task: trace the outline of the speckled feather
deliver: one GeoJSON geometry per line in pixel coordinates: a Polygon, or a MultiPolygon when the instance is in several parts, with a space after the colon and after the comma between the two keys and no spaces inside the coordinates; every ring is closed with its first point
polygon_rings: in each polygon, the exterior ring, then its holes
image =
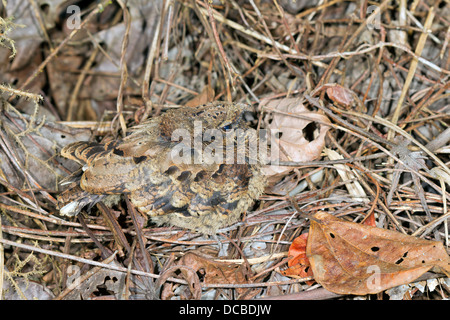
{"type": "MultiPolygon", "coordinates": [[[[228,141],[234,141],[234,161],[237,157],[238,139],[257,139],[242,117],[246,110],[246,105],[221,102],[216,102],[192,108],[183,108],[171,110],[131,129],[131,134],[122,140],[109,141],[105,143],[79,142],[68,145],[60,152],[63,156],[76,161],[82,165],[84,171],[78,181],[58,197],[62,214],[75,215],[87,204],[91,205],[104,199],[105,195],[120,194],[128,194],[133,205],[147,214],[158,224],[168,224],[199,231],[206,234],[214,234],[218,229],[235,223],[241,215],[262,193],[266,183],[261,167],[260,161],[249,163],[251,158],[245,149],[245,162],[221,163],[203,161],[199,163],[174,161],[173,148],[181,143],[189,145],[191,154],[198,154],[199,150],[190,144],[199,134],[204,138],[206,129],[232,128],[245,130],[246,136],[236,137],[234,131],[226,132],[228,141]],[[184,129],[192,141],[173,141],[174,130],[184,129]],[[194,127],[194,121],[201,123],[203,130],[197,133],[194,127]]],[[[204,141],[201,145],[202,151],[209,146],[204,141]]]]}

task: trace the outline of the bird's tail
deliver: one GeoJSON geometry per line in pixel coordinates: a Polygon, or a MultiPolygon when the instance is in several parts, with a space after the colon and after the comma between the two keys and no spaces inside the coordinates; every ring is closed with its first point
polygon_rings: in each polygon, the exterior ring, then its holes
{"type": "Polygon", "coordinates": [[[58,202],[58,208],[61,215],[72,216],[76,216],[85,206],[89,205],[88,210],[89,210],[97,203],[103,199],[107,195],[101,195],[91,194],[83,190],[77,185],[75,184],[70,188],[61,193],[57,198],[58,202]]]}

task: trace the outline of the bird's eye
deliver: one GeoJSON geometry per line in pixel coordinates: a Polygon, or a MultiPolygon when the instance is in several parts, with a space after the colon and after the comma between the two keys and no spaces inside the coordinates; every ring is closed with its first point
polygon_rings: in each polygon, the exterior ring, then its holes
{"type": "Polygon", "coordinates": [[[227,131],[231,129],[233,127],[231,126],[233,125],[229,124],[225,126],[224,125],[221,129],[224,131],[227,131]]]}

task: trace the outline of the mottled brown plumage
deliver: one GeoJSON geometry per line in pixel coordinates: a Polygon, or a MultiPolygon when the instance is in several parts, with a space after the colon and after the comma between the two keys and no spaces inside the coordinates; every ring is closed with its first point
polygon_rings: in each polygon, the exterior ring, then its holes
{"type": "Polygon", "coordinates": [[[256,131],[249,128],[243,117],[247,105],[221,102],[215,102],[193,108],[189,107],[170,110],[131,129],[131,134],[121,140],[110,141],[105,143],[79,142],[66,146],[60,153],[65,157],[79,162],[83,167],[83,171],[68,189],[59,196],[60,212],[66,215],[76,215],[86,205],[92,205],[110,195],[127,194],[133,204],[140,210],[148,214],[155,223],[173,225],[202,232],[206,234],[214,234],[218,229],[232,224],[238,220],[240,216],[262,193],[266,183],[261,170],[261,159],[249,150],[248,143],[258,141],[256,131]]]}

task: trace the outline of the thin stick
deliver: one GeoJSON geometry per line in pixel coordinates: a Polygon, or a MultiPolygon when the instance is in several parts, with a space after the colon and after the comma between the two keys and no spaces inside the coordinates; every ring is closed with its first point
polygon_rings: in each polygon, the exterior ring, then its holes
{"type": "MultiPolygon", "coordinates": [[[[269,38],[251,29],[243,27],[243,26],[231,20],[228,20],[218,13],[212,10],[212,15],[216,20],[225,24],[232,28],[240,31],[247,35],[248,35],[254,38],[262,41],[270,45],[274,45],[281,50],[293,54],[300,54],[296,50],[292,49],[287,46],[280,43],[276,41],[274,42],[269,38]]],[[[198,8],[202,13],[206,15],[208,14],[207,10],[203,8],[198,8]]]]}
{"type": "Polygon", "coordinates": [[[363,161],[377,159],[384,157],[386,157],[386,153],[381,152],[366,156],[353,157],[345,159],[327,160],[301,162],[289,161],[280,161],[276,163],[268,163],[268,165],[291,166],[305,167],[308,166],[322,166],[338,164],[343,164],[347,163],[363,161]]]}
{"type": "MultiPolygon", "coordinates": [[[[343,46],[341,51],[346,51],[358,36],[367,28],[367,24],[371,21],[384,10],[390,2],[390,0],[384,0],[369,17],[368,16],[365,20],[351,36],[343,46]]],[[[338,57],[333,59],[328,69],[321,78],[318,83],[318,87],[319,86],[323,85],[328,82],[332,74],[332,72],[336,67],[339,61],[340,61],[340,57],[338,57]]]]}
{"type": "MultiPolygon", "coordinates": [[[[412,81],[417,68],[418,63],[418,59],[414,57],[411,63],[409,71],[407,77],[403,86],[401,94],[397,103],[397,105],[393,115],[391,121],[393,125],[397,125],[399,116],[401,112],[403,103],[412,81]]],[[[424,47],[428,34],[427,30],[431,27],[435,14],[434,13],[434,7],[431,7],[428,13],[424,26],[424,30],[420,36],[418,42],[415,52],[415,56],[417,57],[421,56],[422,51],[424,47]]],[[[387,137],[388,140],[392,140],[394,137],[394,130],[389,130],[387,137]]]]}
{"type": "MultiPolygon", "coordinates": [[[[306,60],[316,62],[332,58],[342,58],[344,59],[353,56],[367,53],[377,49],[382,49],[385,47],[391,47],[403,50],[409,54],[419,62],[433,69],[433,70],[447,74],[450,74],[450,70],[446,70],[427,60],[422,57],[417,55],[404,45],[397,43],[381,41],[373,45],[364,44],[359,47],[353,51],[348,51],[342,52],[338,51],[329,53],[311,56],[306,54],[283,54],[282,56],[285,58],[289,58],[302,60],[306,60]]],[[[268,53],[258,52],[258,56],[263,57],[269,58],[273,60],[281,60],[280,56],[268,53]]]]}
{"type": "Polygon", "coordinates": [[[127,83],[128,75],[127,66],[125,58],[127,50],[129,39],[129,35],[131,24],[131,18],[128,9],[122,0],[117,0],[121,7],[123,12],[124,21],[126,28],[122,43],[120,63],[121,77],[121,82],[119,87],[116,107],[118,115],[119,121],[122,131],[123,136],[126,136],[127,127],[125,121],[123,114],[123,96],[125,84],[127,83]]]}
{"type": "MultiPolygon", "coordinates": [[[[155,57],[159,40],[160,42],[160,33],[161,27],[163,23],[163,16],[161,16],[160,23],[156,24],[151,45],[149,54],[147,58],[145,71],[144,74],[144,80],[142,84],[141,90],[141,94],[146,107],[151,108],[151,104],[149,96],[150,81],[150,77],[152,72],[153,64],[155,57]]],[[[163,13],[166,12],[168,6],[171,1],[167,0],[164,3],[162,10],[163,13]]],[[[150,110],[147,111],[150,112],[150,110]]]]}
{"type": "Polygon", "coordinates": [[[223,47],[217,30],[214,15],[211,6],[207,0],[207,10],[215,41],[218,49],[221,55],[223,61],[227,69],[229,77],[230,78],[232,87],[234,87],[234,79],[233,74],[234,74],[238,73],[232,67],[229,62],[226,54],[223,47]]]}
{"type": "Polygon", "coordinates": [[[368,115],[362,114],[358,114],[351,111],[343,111],[351,115],[361,117],[367,119],[371,121],[377,122],[382,124],[396,132],[415,144],[439,164],[446,173],[450,175],[450,170],[446,164],[441,160],[432,152],[422,144],[405,131],[399,127],[384,119],[378,116],[372,117],[368,115]]]}
{"type": "MultiPolygon", "coordinates": [[[[91,260],[68,254],[57,252],[33,246],[4,239],[0,239],[0,244],[9,245],[33,252],[38,252],[49,255],[59,257],[59,258],[73,260],[82,263],[95,266],[117,271],[127,273],[128,269],[124,267],[121,267],[91,260]]],[[[149,277],[157,279],[159,275],[132,269],[130,272],[133,274],[138,275],[149,277]]],[[[168,280],[182,284],[186,284],[186,282],[182,280],[173,278],[169,278],[168,280]]]]}
{"type": "Polygon", "coordinates": [[[34,13],[36,18],[37,19],[41,30],[44,35],[44,37],[48,44],[51,51],[53,50],[53,46],[52,41],[51,41],[49,36],[42,18],[40,12],[39,8],[37,5],[35,0],[29,0],[33,8],[34,13]]]}

